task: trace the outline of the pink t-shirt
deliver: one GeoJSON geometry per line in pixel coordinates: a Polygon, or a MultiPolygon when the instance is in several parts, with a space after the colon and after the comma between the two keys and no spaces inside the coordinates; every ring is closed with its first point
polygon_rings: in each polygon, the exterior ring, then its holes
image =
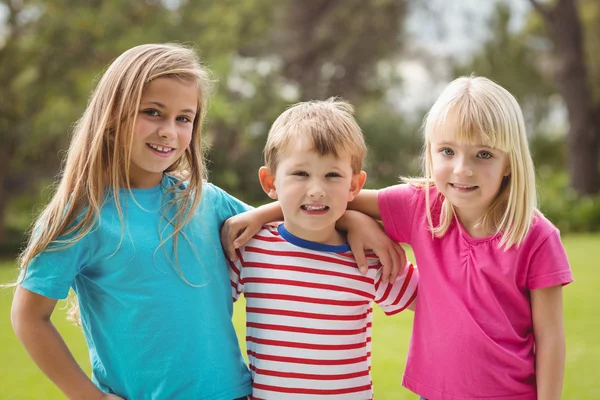
{"type": "MultiPolygon", "coordinates": [[[[570,283],[573,279],[565,251],[556,228],[540,214],[535,219],[529,233],[521,246],[512,248],[506,252],[498,249],[499,237],[473,238],[454,220],[443,238],[433,238],[426,219],[425,191],[405,184],[384,189],[379,193],[378,204],[387,234],[396,241],[409,244],[413,249],[420,272],[419,294],[403,383],[406,388],[428,399],[461,400],[474,399],[497,400],[536,400],[536,392],[534,339],[530,298],[531,290],[570,283]]],[[[439,221],[442,197],[435,188],[430,188],[430,200],[434,225],[439,221]]]]}

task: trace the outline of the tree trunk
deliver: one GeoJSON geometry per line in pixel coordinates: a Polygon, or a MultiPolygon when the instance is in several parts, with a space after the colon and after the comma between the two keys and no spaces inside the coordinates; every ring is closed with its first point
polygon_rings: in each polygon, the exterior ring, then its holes
{"type": "Polygon", "coordinates": [[[599,162],[600,146],[600,125],[599,108],[593,104],[587,77],[587,70],[584,59],[582,31],[582,27],[575,0],[561,0],[551,9],[546,9],[535,0],[530,0],[533,5],[544,18],[555,47],[556,66],[555,77],[558,92],[563,98],[566,104],[570,126],[567,139],[569,159],[569,171],[571,179],[571,186],[580,196],[591,195],[600,192],[600,166],[599,162]]]}

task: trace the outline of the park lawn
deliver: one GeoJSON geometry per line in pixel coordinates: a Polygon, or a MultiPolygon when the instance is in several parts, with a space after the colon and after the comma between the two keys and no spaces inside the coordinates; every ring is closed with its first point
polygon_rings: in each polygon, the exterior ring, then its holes
{"type": "MultiPolygon", "coordinates": [[[[564,241],[577,283],[567,286],[564,291],[565,323],[567,338],[567,361],[563,399],[587,399],[600,398],[600,386],[595,371],[600,359],[599,321],[600,307],[600,271],[596,268],[600,254],[600,235],[574,235],[565,237],[564,241]]],[[[7,400],[43,399],[64,399],[60,393],[34,365],[16,338],[10,325],[9,317],[12,289],[0,289],[0,399],[7,400]]],[[[391,400],[416,399],[413,394],[400,386],[401,376],[404,367],[413,314],[408,312],[392,317],[387,317],[375,306],[373,326],[373,363],[372,372],[377,400],[391,400]]],[[[64,302],[60,302],[52,318],[76,358],[87,372],[91,371],[84,339],[80,329],[65,320],[64,302]]],[[[0,262],[0,283],[11,282],[17,273],[11,260],[0,262]]],[[[244,332],[244,301],[236,303],[234,320],[237,332],[242,339],[244,332]]]]}

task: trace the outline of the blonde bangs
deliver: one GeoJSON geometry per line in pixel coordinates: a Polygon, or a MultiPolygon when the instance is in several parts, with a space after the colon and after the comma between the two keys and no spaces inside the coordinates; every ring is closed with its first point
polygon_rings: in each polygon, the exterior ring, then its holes
{"type": "Polygon", "coordinates": [[[490,101],[485,96],[478,96],[474,89],[451,97],[447,103],[447,107],[441,110],[436,115],[428,114],[428,125],[425,130],[426,138],[429,142],[433,141],[454,142],[460,144],[483,146],[500,150],[507,153],[514,147],[514,135],[510,135],[510,129],[507,123],[506,113],[499,110],[498,103],[490,101]]]}

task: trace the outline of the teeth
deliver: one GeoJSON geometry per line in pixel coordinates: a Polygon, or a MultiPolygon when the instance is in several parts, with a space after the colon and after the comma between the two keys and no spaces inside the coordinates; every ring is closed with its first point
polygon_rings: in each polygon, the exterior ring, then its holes
{"type": "Polygon", "coordinates": [[[167,153],[173,150],[172,148],[159,146],[153,144],[149,144],[149,146],[158,151],[162,152],[167,153]]]}
{"type": "Polygon", "coordinates": [[[456,184],[452,184],[454,187],[464,189],[468,189],[476,187],[474,186],[460,185],[456,184]]]}
{"type": "Polygon", "coordinates": [[[321,211],[326,209],[328,207],[323,205],[321,206],[305,205],[303,206],[306,210],[311,211],[321,211]]]}

